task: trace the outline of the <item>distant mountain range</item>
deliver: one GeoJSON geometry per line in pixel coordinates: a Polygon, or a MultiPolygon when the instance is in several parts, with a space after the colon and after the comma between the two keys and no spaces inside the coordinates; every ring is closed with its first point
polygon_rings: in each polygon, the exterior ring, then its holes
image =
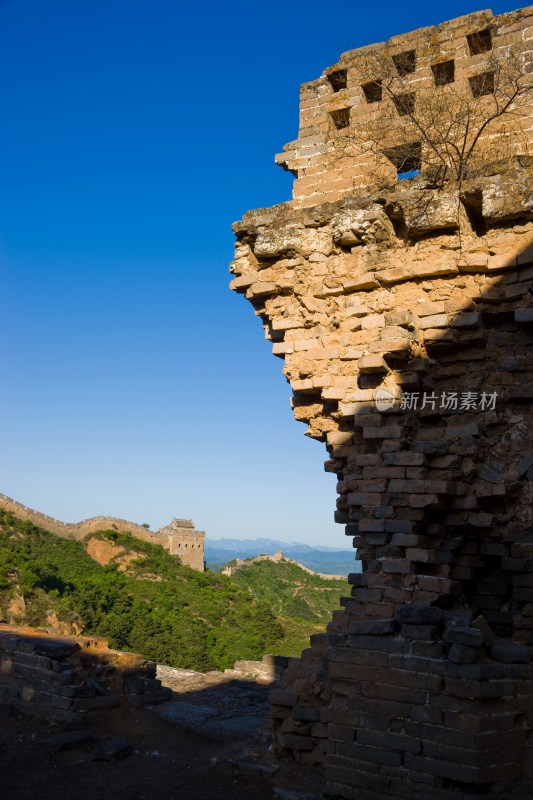
{"type": "Polygon", "coordinates": [[[236,558],[244,559],[263,554],[271,555],[279,551],[316,572],[346,576],[351,572],[357,572],[361,571],[360,562],[355,560],[355,554],[353,549],[339,548],[320,546],[315,547],[294,542],[286,542],[264,538],[244,540],[226,538],[217,540],[205,539],[205,545],[204,556],[208,567],[213,570],[219,569],[230,561],[236,558]]]}

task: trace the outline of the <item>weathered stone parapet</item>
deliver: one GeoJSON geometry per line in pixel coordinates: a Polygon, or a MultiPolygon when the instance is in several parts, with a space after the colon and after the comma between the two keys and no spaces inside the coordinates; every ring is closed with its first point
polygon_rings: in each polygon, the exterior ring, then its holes
{"type": "Polygon", "coordinates": [[[289,659],[283,656],[278,656],[270,654],[265,654],[261,661],[244,660],[240,660],[235,663],[233,668],[224,669],[224,675],[234,677],[237,679],[253,679],[260,683],[267,685],[275,684],[280,678],[287,666],[289,659]]]}
{"type": "MultiPolygon", "coordinates": [[[[299,135],[296,140],[287,144],[275,161],[295,175],[293,206],[310,207],[323,202],[335,201],[377,181],[397,179],[393,155],[389,158],[383,154],[394,150],[409,132],[408,141],[419,138],[416,127],[406,126],[404,117],[411,104],[427,105],[451,91],[470,96],[479,76],[490,75],[498,59],[515,62],[525,72],[531,63],[533,44],[533,7],[494,16],[490,10],[480,11],[433,26],[392,37],[389,41],[344,52],[337,63],[326,69],[319,79],[302,84],[300,94],[299,135]],[[391,79],[397,107],[391,110],[384,87],[391,79]],[[391,73],[383,69],[385,60],[391,63],[391,73]]],[[[531,103],[508,132],[509,137],[499,149],[507,155],[528,153],[533,139],[531,103]]],[[[482,137],[482,147],[493,151],[491,158],[497,157],[498,144],[489,130],[482,137]]],[[[431,164],[431,149],[421,137],[421,160],[431,164]]]]}
{"type": "MultiPolygon", "coordinates": [[[[232,286],[252,303],[292,388],[294,418],[307,424],[307,435],[325,443],[329,454],[326,469],[338,475],[337,517],[353,540],[364,571],[350,576],[351,593],[322,636],[312,638],[310,648],[290,663],[271,699],[276,748],[305,764],[322,765],[328,782],[327,796],[372,800],[399,798],[470,800],[472,793],[506,797],[502,781],[531,780],[529,747],[533,728],[530,655],[533,651],[533,389],[531,378],[533,259],[532,161],[528,156],[514,156],[471,179],[436,181],[431,170],[391,188],[376,188],[305,208],[290,202],[248,213],[233,227],[237,237],[232,286]]],[[[528,10],[516,13],[513,24],[522,25],[528,10]]]]}
{"type": "Polygon", "coordinates": [[[0,625],[0,703],[8,703],[24,713],[50,720],[73,722],[85,716],[118,706],[122,698],[136,706],[156,704],[170,699],[171,691],[162,687],[156,676],[156,665],[135,654],[121,652],[108,649],[106,639],[86,637],[59,637],[34,629],[0,625]]]}

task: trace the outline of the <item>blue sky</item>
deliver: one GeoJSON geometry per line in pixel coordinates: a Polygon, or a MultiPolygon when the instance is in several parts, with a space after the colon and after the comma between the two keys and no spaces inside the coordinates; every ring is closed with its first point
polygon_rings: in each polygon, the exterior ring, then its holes
{"type": "MultiPolygon", "coordinates": [[[[297,135],[298,84],[316,77],[344,51],[485,7],[475,2],[366,4],[351,2],[190,3],[165,0],[0,0],[0,282],[1,388],[0,397],[0,491],[68,522],[103,513],[161,526],[173,516],[191,517],[211,538],[267,536],[316,544],[347,546],[342,526],[333,524],[336,478],[323,472],[326,447],[303,436],[304,427],[293,421],[281,360],[274,358],[250,306],[227,289],[233,240],[230,224],[248,210],[290,199],[292,177],[273,164],[273,155],[297,135]]],[[[495,14],[514,9],[514,4],[494,2],[495,14]]]]}

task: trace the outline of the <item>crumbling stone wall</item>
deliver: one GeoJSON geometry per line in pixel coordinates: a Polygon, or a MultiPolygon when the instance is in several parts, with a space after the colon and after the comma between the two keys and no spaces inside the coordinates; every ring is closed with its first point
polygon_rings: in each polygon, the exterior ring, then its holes
{"type": "Polygon", "coordinates": [[[83,539],[91,533],[109,529],[131,533],[134,537],[146,542],[163,546],[170,554],[179,556],[181,563],[199,571],[205,571],[204,552],[205,532],[195,530],[192,520],[174,519],[170,524],[155,532],[135,523],[119,518],[107,516],[100,516],[89,518],[77,523],[66,523],[27,507],[4,494],[0,494],[0,507],[13,514],[18,518],[32,523],[63,538],[83,539]]]}
{"type": "MultiPolygon", "coordinates": [[[[276,156],[276,162],[294,174],[294,206],[306,207],[342,198],[376,180],[376,176],[395,178],[396,172],[390,160],[381,152],[400,144],[403,126],[401,115],[389,113],[379,85],[382,61],[387,58],[397,65],[396,73],[398,97],[423,105],[438,94],[445,95],[448,90],[470,92],[470,83],[491,70],[492,59],[503,54],[505,58],[513,57],[526,70],[531,69],[531,51],[533,44],[533,6],[494,16],[490,10],[481,11],[433,26],[393,37],[387,42],[344,52],[338,63],[326,69],[319,79],[302,84],[300,92],[299,138],[285,146],[282,153],[276,156]],[[379,141],[368,140],[368,132],[379,129],[379,141]]],[[[533,113],[526,107],[506,139],[505,154],[527,154],[533,139],[533,113]]],[[[495,142],[491,131],[486,131],[482,143],[494,152],[495,142]]]]}
{"type": "Polygon", "coordinates": [[[74,722],[92,713],[117,707],[123,699],[136,706],[159,704],[171,698],[171,690],[163,687],[156,677],[156,665],[135,654],[110,650],[105,639],[91,637],[56,637],[35,629],[1,625],[0,630],[0,703],[9,704],[26,714],[50,720],[74,722]]]}
{"type": "Polygon", "coordinates": [[[385,797],[455,800],[481,794],[515,797],[519,780],[532,780],[533,712],[531,654],[533,650],[533,424],[531,370],[533,260],[532,159],[517,155],[458,187],[452,180],[437,184],[430,171],[386,189],[369,182],[366,191],[307,207],[299,200],[248,213],[234,228],[237,237],[232,286],[251,302],[292,387],[294,417],[307,425],[307,435],[326,443],[329,454],[326,469],[338,475],[337,519],[353,539],[364,571],[350,576],[351,591],[325,633],[311,638],[311,647],[291,662],[270,702],[277,750],[325,769],[328,796],[380,800],[385,797]],[[504,782],[515,782],[508,796],[504,782]]]}

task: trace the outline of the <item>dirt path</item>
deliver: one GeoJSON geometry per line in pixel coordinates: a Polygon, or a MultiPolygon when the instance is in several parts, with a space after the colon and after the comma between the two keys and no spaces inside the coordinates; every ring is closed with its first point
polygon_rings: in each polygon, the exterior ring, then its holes
{"type": "Polygon", "coordinates": [[[65,731],[65,726],[50,724],[27,717],[14,716],[0,720],[0,775],[2,800],[128,800],[166,800],[170,798],[191,800],[272,800],[274,794],[267,781],[260,776],[240,775],[230,762],[246,748],[246,741],[233,739],[225,742],[211,742],[144,709],[122,708],[92,721],[88,728],[98,740],[114,736],[128,736],[134,751],[123,760],[113,763],[91,760],[94,743],[88,743],[65,752],[52,749],[44,740],[65,731]]]}

